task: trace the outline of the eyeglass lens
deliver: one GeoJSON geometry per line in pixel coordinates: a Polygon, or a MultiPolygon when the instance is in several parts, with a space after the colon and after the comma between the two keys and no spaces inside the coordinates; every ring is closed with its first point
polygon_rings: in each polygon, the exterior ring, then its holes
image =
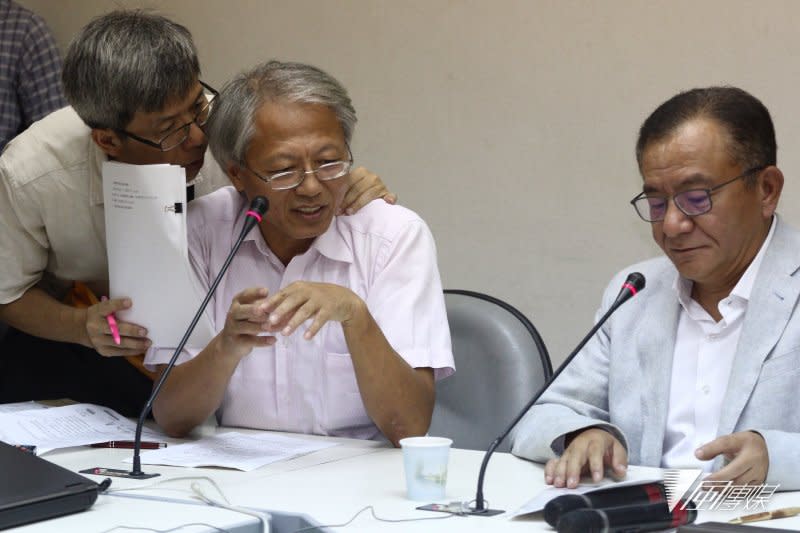
{"type": "Polygon", "coordinates": [[[213,99],[206,102],[195,117],[193,121],[185,124],[171,132],[161,139],[160,144],[163,151],[173,148],[183,143],[188,137],[192,123],[196,123],[197,125],[202,127],[207,123],[210,113],[212,107],[213,99]]]}
{"type": "Polygon", "coordinates": [[[322,181],[329,181],[341,177],[347,173],[350,163],[345,161],[336,161],[338,162],[327,163],[322,165],[316,169],[311,171],[296,171],[281,173],[272,176],[269,181],[272,188],[278,190],[292,188],[298,186],[305,178],[307,174],[315,174],[317,178],[322,181]]]}
{"type": "MultiPolygon", "coordinates": [[[[711,200],[707,190],[689,190],[675,195],[673,199],[676,205],[682,212],[688,216],[695,216],[708,212],[711,208],[711,200]]],[[[647,220],[652,221],[659,221],[665,219],[669,199],[662,197],[643,197],[636,201],[635,206],[640,215],[647,220]]]]}

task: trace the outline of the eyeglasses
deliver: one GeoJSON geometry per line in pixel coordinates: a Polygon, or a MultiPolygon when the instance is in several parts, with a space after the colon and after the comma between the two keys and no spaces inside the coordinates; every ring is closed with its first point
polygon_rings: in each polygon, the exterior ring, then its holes
{"type": "MultiPolygon", "coordinates": [[[[711,194],[725,186],[754,173],[763,170],[767,166],[759,166],[750,169],[723,183],[710,188],[691,189],[674,194],[671,198],[677,208],[687,216],[692,217],[709,212],[713,208],[711,194]]],[[[642,192],[630,201],[640,218],[647,222],[659,222],[664,220],[667,210],[670,197],[665,195],[651,194],[642,192]]]]}
{"type": "Polygon", "coordinates": [[[270,186],[274,190],[288,190],[298,187],[304,180],[307,175],[314,174],[319,181],[330,181],[341,177],[347,174],[350,170],[352,166],[352,154],[348,146],[349,160],[345,160],[335,161],[323,164],[314,169],[306,171],[300,170],[292,170],[279,172],[264,176],[246,166],[244,167],[270,186]]]}
{"type": "Polygon", "coordinates": [[[204,127],[210,116],[213,106],[215,100],[220,93],[205,83],[200,81],[201,86],[211,93],[211,97],[206,100],[195,115],[192,121],[172,130],[166,134],[158,141],[154,142],[125,130],[118,130],[123,134],[137,141],[165,152],[173,149],[180,145],[188,138],[190,129],[193,124],[197,124],[200,128],[204,127]]]}

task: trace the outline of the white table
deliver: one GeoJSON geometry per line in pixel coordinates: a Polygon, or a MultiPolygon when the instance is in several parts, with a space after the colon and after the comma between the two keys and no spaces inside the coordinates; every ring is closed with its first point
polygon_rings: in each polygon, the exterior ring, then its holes
{"type": "MultiPolygon", "coordinates": [[[[190,476],[207,476],[215,480],[232,504],[252,508],[308,515],[321,525],[343,523],[365,506],[372,505],[379,517],[391,519],[416,518],[441,515],[414,510],[420,502],[406,501],[401,451],[374,442],[332,438],[341,445],[288,461],[272,464],[250,472],[211,468],[186,468],[143,466],[144,472],[159,472],[162,476],[146,481],[113,478],[112,489],[139,487],[161,480],[161,487],[124,493],[137,498],[103,494],[89,511],[11,530],[15,533],[37,533],[64,532],[99,533],[121,525],[165,529],[189,522],[204,522],[239,533],[258,531],[258,522],[255,518],[227,510],[196,505],[189,489],[190,481],[162,482],[168,479],[190,476]],[[141,497],[169,499],[160,501],[141,497]]],[[[505,515],[490,517],[460,517],[393,524],[378,521],[365,513],[345,528],[331,528],[327,531],[477,532],[518,531],[553,531],[538,515],[511,520],[505,515]]],[[[544,488],[542,466],[499,452],[490,460],[483,493],[492,506],[513,512],[544,488]]],[[[446,500],[473,500],[482,452],[453,449],[450,459],[446,500]]],[[[131,455],[130,450],[74,448],[48,453],[45,458],[75,471],[93,467],[130,468],[123,460],[131,455]]],[[[800,504],[800,493],[776,494],[770,503],[770,509],[800,504]]],[[[760,526],[800,530],[800,517],[760,522],[760,526]]],[[[698,522],[710,520],[724,521],[744,513],[737,512],[721,513],[701,512],[698,522]]],[[[206,482],[203,486],[208,495],[217,496],[206,482]]],[[[193,533],[213,529],[185,529],[193,533]]]]}

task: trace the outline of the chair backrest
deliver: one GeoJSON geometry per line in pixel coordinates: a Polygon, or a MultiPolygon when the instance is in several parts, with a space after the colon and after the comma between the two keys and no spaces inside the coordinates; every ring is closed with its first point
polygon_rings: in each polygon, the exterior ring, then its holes
{"type": "MultiPolygon", "coordinates": [[[[437,383],[435,407],[429,434],[453,438],[455,448],[486,450],[524,405],[542,386],[552,373],[550,358],[543,340],[531,322],[514,307],[496,298],[477,292],[462,290],[444,290],[446,309],[450,328],[456,369],[455,374],[437,383]]],[[[507,439],[497,451],[509,451],[507,439]]]]}

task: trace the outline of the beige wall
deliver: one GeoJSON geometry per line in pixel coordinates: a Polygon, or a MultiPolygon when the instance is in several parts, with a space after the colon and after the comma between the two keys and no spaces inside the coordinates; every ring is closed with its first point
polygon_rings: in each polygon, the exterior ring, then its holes
{"type": "Polygon", "coordinates": [[[560,362],[588,328],[607,278],[633,261],[657,254],[646,225],[637,218],[627,201],[641,190],[632,151],[639,124],[657,104],[681,89],[714,84],[736,84],[756,94],[772,111],[778,133],[779,163],[787,177],[781,211],[787,219],[800,226],[799,189],[794,180],[800,166],[800,129],[795,95],[800,79],[797,38],[800,2],[760,0],[585,1],[545,0],[264,1],[228,0],[120,1],[17,0],[44,16],[62,48],[89,18],[118,6],[151,6],[187,25],[196,37],[206,81],[218,86],[241,68],[271,57],[314,63],[336,76],[349,88],[360,117],[353,150],[357,161],[380,173],[403,202],[426,218],[437,239],[444,286],[482,290],[511,302],[532,319],[544,337],[555,362],[560,362]]]}

